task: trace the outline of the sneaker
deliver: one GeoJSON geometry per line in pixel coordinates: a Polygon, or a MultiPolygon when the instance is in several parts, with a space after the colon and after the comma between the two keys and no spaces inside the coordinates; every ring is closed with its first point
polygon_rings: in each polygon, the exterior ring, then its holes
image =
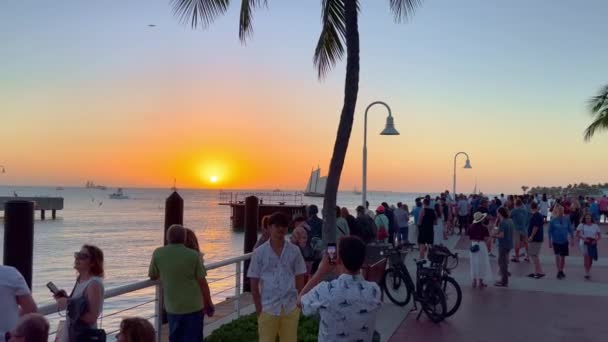
{"type": "Polygon", "coordinates": [[[561,273],[562,279],[566,277],[565,273],[562,271],[561,273]]]}
{"type": "Polygon", "coordinates": [[[494,258],[497,256],[492,253],[489,253],[490,258],[491,257],[495,257],[494,258]]]}
{"type": "Polygon", "coordinates": [[[544,277],[545,275],[546,274],[541,274],[539,273],[535,275],[535,279],[539,279],[544,277]]]}
{"type": "Polygon", "coordinates": [[[583,277],[587,280],[590,280],[591,276],[590,278],[590,275],[586,275],[583,277]]]}
{"type": "Polygon", "coordinates": [[[508,284],[506,284],[502,282],[497,282],[493,285],[496,287],[508,287],[508,284]]]}
{"type": "Polygon", "coordinates": [[[562,273],[561,271],[558,271],[556,277],[557,279],[561,279],[563,278],[562,273]]]}
{"type": "Polygon", "coordinates": [[[530,273],[532,274],[528,274],[527,277],[534,278],[536,277],[536,274],[534,273],[530,273]]]}

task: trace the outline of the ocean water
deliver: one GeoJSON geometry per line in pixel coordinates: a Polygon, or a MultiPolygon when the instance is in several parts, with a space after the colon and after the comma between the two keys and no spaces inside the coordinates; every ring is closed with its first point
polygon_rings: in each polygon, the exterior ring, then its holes
{"type": "MultiPolygon", "coordinates": [[[[172,192],[168,189],[123,189],[130,198],[125,200],[112,200],[107,196],[116,189],[101,190],[81,188],[67,188],[63,190],[47,187],[22,187],[0,186],[0,196],[12,196],[15,191],[20,196],[58,196],[64,198],[64,210],[58,211],[56,220],[51,220],[49,212],[45,221],[40,221],[40,213],[36,212],[34,243],[33,295],[39,305],[54,302],[45,284],[50,281],[69,292],[74,284],[76,274],[73,268],[73,253],[86,243],[96,245],[105,252],[105,285],[106,289],[146,279],[151,255],[154,249],[162,245],[163,239],[164,209],[165,200],[172,192]]],[[[230,226],[230,207],[219,205],[219,190],[196,190],[184,189],[178,191],[184,200],[184,225],[196,231],[206,263],[218,261],[243,254],[243,233],[233,232],[230,226]]],[[[208,279],[215,302],[234,294],[234,265],[208,272],[208,279]]],[[[105,315],[154,299],[154,289],[147,289],[107,300],[104,304],[105,315]]],[[[417,193],[370,192],[367,198],[374,207],[385,201],[391,204],[404,201],[411,208],[417,193]]],[[[121,317],[132,316],[151,316],[155,310],[152,303],[107,318],[103,326],[116,326],[121,317]]],[[[347,207],[354,214],[354,208],[361,203],[361,196],[350,192],[341,192],[338,196],[338,205],[347,207]]],[[[317,204],[321,209],[323,199],[303,197],[304,204],[317,204]]],[[[3,252],[4,226],[0,226],[0,256],[3,252]]]]}

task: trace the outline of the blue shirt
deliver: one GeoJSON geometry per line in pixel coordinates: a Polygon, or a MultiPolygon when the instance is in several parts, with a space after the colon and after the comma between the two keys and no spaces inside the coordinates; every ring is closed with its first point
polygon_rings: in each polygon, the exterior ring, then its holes
{"type": "Polygon", "coordinates": [[[564,244],[568,243],[568,235],[572,236],[573,230],[569,218],[565,217],[556,217],[551,220],[549,226],[549,235],[550,239],[553,243],[560,244],[564,244]]]}
{"type": "Polygon", "coordinates": [[[529,218],[527,210],[523,207],[517,207],[511,211],[511,217],[515,226],[515,228],[519,231],[527,234],[528,230],[528,218],[529,218]]]}
{"type": "Polygon", "coordinates": [[[504,233],[503,238],[498,238],[499,247],[503,249],[509,249],[509,250],[513,248],[513,235],[514,225],[512,219],[506,219],[500,222],[499,229],[500,232],[504,233]]]}
{"type": "Polygon", "coordinates": [[[594,217],[597,216],[599,216],[599,207],[597,203],[598,202],[594,202],[590,204],[589,211],[594,217]]]}
{"type": "Polygon", "coordinates": [[[421,208],[421,207],[416,206],[412,211],[412,213],[414,220],[415,225],[418,225],[418,220],[421,208]]]}

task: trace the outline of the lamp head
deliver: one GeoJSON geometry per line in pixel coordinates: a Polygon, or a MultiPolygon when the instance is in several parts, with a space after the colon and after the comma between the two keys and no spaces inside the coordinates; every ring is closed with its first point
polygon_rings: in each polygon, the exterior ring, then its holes
{"type": "Polygon", "coordinates": [[[2,166],[0,166],[0,173],[4,174],[5,172],[6,174],[6,171],[4,167],[2,166]]]}
{"type": "Polygon", "coordinates": [[[380,134],[381,135],[400,135],[400,133],[395,129],[394,125],[394,121],[393,117],[389,115],[386,120],[386,125],[384,129],[380,134]]]}
{"type": "Polygon", "coordinates": [[[465,164],[464,167],[466,169],[471,169],[472,167],[470,163],[470,161],[471,160],[467,159],[465,164]]]}

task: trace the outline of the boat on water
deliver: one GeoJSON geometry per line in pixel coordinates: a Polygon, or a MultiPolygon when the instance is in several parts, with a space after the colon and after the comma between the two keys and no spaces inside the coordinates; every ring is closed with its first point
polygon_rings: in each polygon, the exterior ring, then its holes
{"type": "Polygon", "coordinates": [[[355,185],[353,192],[353,194],[357,195],[361,195],[362,193],[362,192],[358,190],[356,186],[355,185]]]}
{"type": "Polygon", "coordinates": [[[304,196],[309,197],[324,197],[325,188],[326,186],[327,176],[321,177],[321,169],[318,167],[317,169],[312,171],[307,185],[304,191],[304,196]]]}
{"type": "Polygon", "coordinates": [[[55,190],[59,191],[63,191],[65,189],[63,187],[59,186],[60,187],[56,187],[55,190]]]}
{"type": "Polygon", "coordinates": [[[123,193],[123,189],[122,188],[118,188],[117,191],[109,195],[109,198],[112,199],[127,199],[130,197],[123,193]]]}
{"type": "Polygon", "coordinates": [[[107,187],[102,185],[97,185],[92,181],[87,181],[85,185],[85,188],[90,189],[107,190],[107,187]]]}

